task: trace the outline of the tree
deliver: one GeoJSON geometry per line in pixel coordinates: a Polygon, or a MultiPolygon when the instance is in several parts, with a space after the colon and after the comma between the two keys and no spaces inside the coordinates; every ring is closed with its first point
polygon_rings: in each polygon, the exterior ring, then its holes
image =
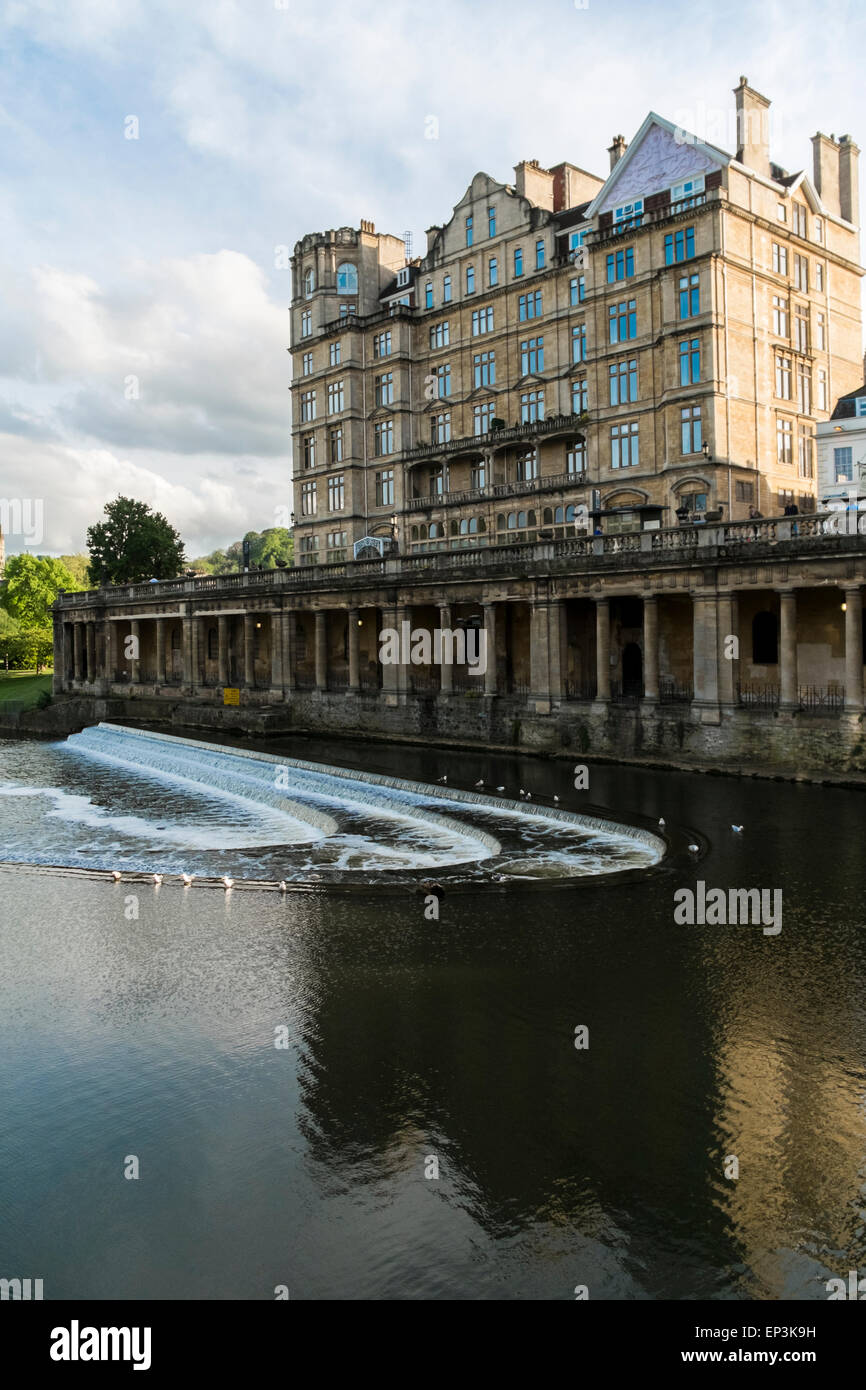
{"type": "Polygon", "coordinates": [[[17,664],[20,658],[19,654],[21,645],[20,632],[20,624],[4,608],[0,608],[0,659],[6,671],[17,664]]]}
{"type": "MultiPolygon", "coordinates": [[[[293,563],[293,533],[285,527],[272,527],[260,533],[249,531],[243,539],[250,541],[250,563],[254,566],[274,567],[277,560],[284,560],[290,567],[293,563]]],[[[207,555],[191,562],[192,568],[216,575],[235,573],[243,568],[242,541],[235,541],[223,550],[216,550],[207,555]]]]}
{"type": "Polygon", "coordinates": [[[51,607],[60,589],[75,589],[75,580],[63,563],[55,558],[39,557],[24,553],[10,557],[6,564],[0,597],[4,608],[23,628],[42,628],[51,626],[51,607]]]}
{"type": "Polygon", "coordinates": [[[59,557],[61,562],[73,577],[75,589],[82,590],[87,589],[89,582],[88,572],[89,558],[86,554],[80,554],[63,555],[59,557]]]}
{"type": "Polygon", "coordinates": [[[92,584],[122,584],[139,582],[153,578],[166,579],[176,578],[185,564],[183,543],[179,535],[162,514],[153,512],[147,504],[123,496],[119,496],[104,507],[107,520],[87,528],[87,544],[90,555],[89,578],[92,584]]]}

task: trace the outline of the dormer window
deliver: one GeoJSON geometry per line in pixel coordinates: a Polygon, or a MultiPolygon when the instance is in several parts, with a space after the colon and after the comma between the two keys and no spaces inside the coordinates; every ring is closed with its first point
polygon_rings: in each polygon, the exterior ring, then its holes
{"type": "Polygon", "coordinates": [[[862,417],[866,416],[866,396],[862,396],[855,399],[855,416],[862,417]]]}
{"type": "Polygon", "coordinates": [[[616,223],[628,220],[636,220],[641,218],[643,213],[644,203],[644,199],[639,199],[614,210],[614,222],[616,223]]]}
{"type": "Polygon", "coordinates": [[[689,199],[705,191],[705,176],[702,174],[694,176],[690,179],[673,186],[670,191],[671,201],[675,203],[689,199]]]}
{"type": "Polygon", "coordinates": [[[570,232],[568,242],[568,250],[571,252],[576,250],[583,246],[587,232],[586,231],[570,232]]]}
{"type": "Polygon", "coordinates": [[[403,287],[409,283],[409,267],[402,267],[397,274],[397,287],[403,287]]]}

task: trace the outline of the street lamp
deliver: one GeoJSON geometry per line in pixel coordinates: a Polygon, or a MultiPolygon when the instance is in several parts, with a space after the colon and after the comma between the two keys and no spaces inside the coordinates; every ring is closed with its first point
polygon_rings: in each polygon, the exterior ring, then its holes
{"type": "Polygon", "coordinates": [[[398,541],[398,515],[395,511],[390,518],[391,538],[395,547],[397,547],[398,541]]]}

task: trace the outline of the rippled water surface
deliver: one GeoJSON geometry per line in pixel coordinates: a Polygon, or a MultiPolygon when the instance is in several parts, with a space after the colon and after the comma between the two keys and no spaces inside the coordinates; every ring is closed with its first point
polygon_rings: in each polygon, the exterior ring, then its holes
{"type": "MultiPolygon", "coordinates": [[[[595,1298],[825,1298],[824,1279],[866,1266],[866,1023],[864,797],[850,791],[592,766],[590,792],[575,792],[570,763],[299,740],[265,745],[272,753],[459,787],[523,786],[568,808],[668,822],[674,847],[666,862],[637,876],[540,882],[463,880],[448,887],[435,922],[409,882],[280,894],[109,882],[16,868],[0,870],[0,1272],[44,1278],[46,1297],[267,1298],[283,1283],[294,1298],[571,1298],[578,1282],[595,1298]],[[784,928],[674,926],[673,891],[699,878],[714,886],[782,888],[784,928]],[[697,836],[705,852],[698,863],[677,848],[697,836]],[[138,1155],[141,1179],[124,1181],[124,1159],[138,1155]],[[589,1027],[589,1049],[574,1049],[576,1026],[589,1027]],[[738,1156],[739,1180],[725,1179],[725,1157],[738,1156]],[[439,1179],[424,1178],[428,1157],[438,1158],[439,1179]]],[[[116,852],[173,865],[202,854],[210,868],[278,853],[270,807],[226,814],[226,801],[176,786],[170,795],[138,775],[122,812],[144,823],[107,827],[95,763],[46,745],[2,744],[0,815],[6,838],[62,835],[86,865],[114,834],[116,852]]]]}

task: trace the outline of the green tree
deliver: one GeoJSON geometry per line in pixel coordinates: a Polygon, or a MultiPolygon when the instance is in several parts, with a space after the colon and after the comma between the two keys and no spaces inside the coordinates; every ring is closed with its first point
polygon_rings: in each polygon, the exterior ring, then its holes
{"type": "Polygon", "coordinates": [[[0,586],[0,601],[6,611],[24,628],[51,628],[51,607],[60,589],[75,590],[75,579],[59,559],[39,557],[24,553],[10,557],[6,564],[3,582],[0,586]]]}
{"type": "Polygon", "coordinates": [[[87,544],[90,555],[89,578],[92,584],[108,583],[115,584],[135,583],[152,578],[169,579],[177,577],[184,565],[184,548],[180,536],[163,515],[152,511],[147,504],[120,496],[105,505],[106,520],[87,528],[87,544]]]}
{"type": "Polygon", "coordinates": [[[60,555],[60,561],[67,569],[74,579],[74,588],[81,590],[87,589],[89,582],[88,574],[89,562],[88,554],[60,555]]]}
{"type": "MultiPolygon", "coordinates": [[[[286,528],[274,527],[259,533],[251,531],[244,538],[250,541],[250,563],[255,566],[274,567],[278,559],[289,565],[293,565],[293,533],[286,528]]],[[[191,562],[192,568],[211,574],[219,575],[239,572],[243,566],[242,541],[235,541],[223,550],[216,550],[191,562]]]]}
{"type": "Polygon", "coordinates": [[[20,624],[4,608],[0,608],[0,661],[6,671],[18,664],[21,644],[20,631],[20,624]]]}

